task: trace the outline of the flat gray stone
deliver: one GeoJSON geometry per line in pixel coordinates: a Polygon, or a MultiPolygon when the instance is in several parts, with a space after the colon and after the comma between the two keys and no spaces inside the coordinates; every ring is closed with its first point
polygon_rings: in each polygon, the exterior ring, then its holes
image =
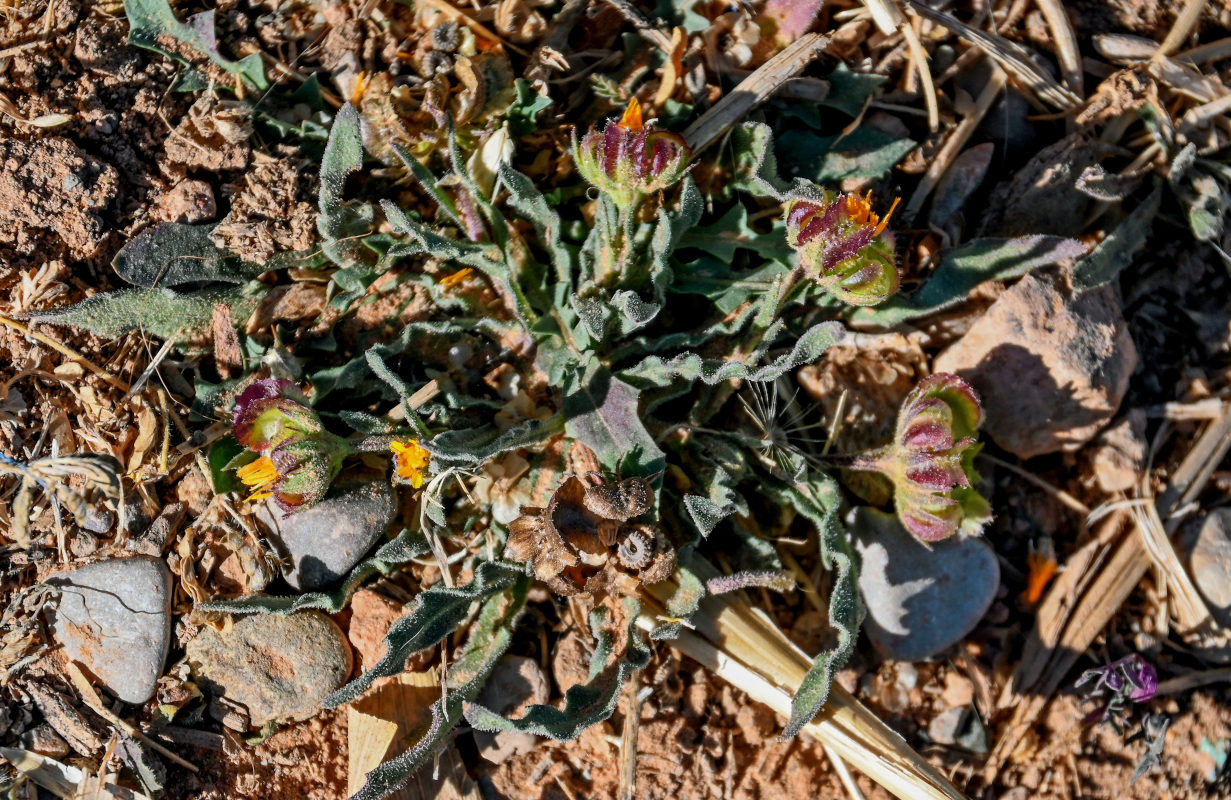
{"type": "MultiPolygon", "coordinates": [[[[533,704],[545,704],[549,695],[548,679],[536,660],[522,656],[506,655],[498,662],[476,702],[504,716],[520,716],[510,713],[533,704]]],[[[515,755],[531,752],[540,738],[533,734],[516,731],[501,731],[497,732],[475,731],[474,736],[481,755],[491,762],[499,765],[515,755]]]]}
{"type": "Polygon", "coordinates": [[[55,636],[70,659],[82,664],[114,695],[128,703],[143,703],[153,696],[169,648],[171,629],[170,608],[172,577],[163,560],[142,556],[95,562],[51,577],[46,582],[60,588],[61,597],[53,618],[55,636]]]}
{"type": "Polygon", "coordinates": [[[396,510],[396,503],[390,486],[382,481],[340,485],[316,505],[283,518],[283,512],[271,499],[257,508],[256,515],[269,532],[269,538],[285,562],[283,576],[290,586],[301,591],[310,591],[339,580],[366,555],[392,521],[396,510]]]}
{"type": "Polygon", "coordinates": [[[1183,542],[1193,580],[1206,601],[1212,615],[1223,626],[1231,626],[1231,508],[1220,508],[1207,515],[1194,534],[1190,532],[1183,542]]]}
{"type": "Polygon", "coordinates": [[[306,611],[287,616],[255,614],[237,619],[225,633],[204,625],[186,647],[188,661],[194,677],[210,689],[247,708],[251,724],[256,728],[270,721],[309,719],[319,711],[321,701],[344,683],[353,668],[352,653],[341,630],[328,616],[316,611],[306,611]]]}
{"type": "Polygon", "coordinates": [[[902,528],[896,517],[864,506],[853,512],[852,532],[863,563],[858,582],[868,613],[864,628],[874,645],[889,658],[904,661],[926,660],[955,644],[973,630],[993,602],[1000,583],[999,565],[991,547],[978,538],[953,538],[925,547],[902,528]]]}

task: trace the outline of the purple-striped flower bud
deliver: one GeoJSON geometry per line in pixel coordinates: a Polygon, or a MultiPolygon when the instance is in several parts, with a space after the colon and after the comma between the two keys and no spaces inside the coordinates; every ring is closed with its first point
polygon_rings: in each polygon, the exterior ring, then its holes
{"type": "Polygon", "coordinates": [[[249,501],[256,501],[272,497],[287,514],[298,508],[309,506],[322,498],[341,469],[343,459],[351,452],[346,440],[326,431],[317,413],[306,405],[306,399],[291,382],[266,379],[251,384],[238,396],[234,410],[233,431],[236,439],[257,457],[238,468],[236,474],[250,489],[249,501]]]}
{"type": "Polygon", "coordinates": [[[633,98],[620,121],[609,121],[601,132],[592,128],[578,143],[575,130],[573,136],[573,155],[579,171],[586,180],[612,198],[619,208],[627,208],[636,204],[645,195],[668,188],[680,180],[686,173],[692,152],[681,136],[665,131],[651,129],[643,126],[640,103],[633,98]]]}
{"type": "Polygon", "coordinates": [[[895,264],[893,236],[885,229],[898,200],[883,219],[872,211],[868,198],[852,194],[833,194],[825,190],[823,199],[797,199],[788,203],[786,213],[786,233],[788,244],[797,251],[801,266],[808,275],[834,296],[851,305],[868,306],[879,304],[898,290],[898,276],[895,264]]]}
{"type": "Polygon", "coordinates": [[[977,534],[990,519],[990,507],[971,485],[976,476],[972,462],[980,447],[975,437],[983,418],[979,400],[969,385],[955,374],[937,373],[923,380],[907,397],[900,411],[893,443],[878,451],[858,457],[852,468],[881,472],[892,480],[897,514],[904,527],[917,538],[925,542],[940,541],[956,533],[977,534]]]}

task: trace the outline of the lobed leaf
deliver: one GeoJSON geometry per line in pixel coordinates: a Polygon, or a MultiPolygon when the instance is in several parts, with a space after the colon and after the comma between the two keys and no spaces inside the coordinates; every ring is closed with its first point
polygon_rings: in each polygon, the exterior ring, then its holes
{"type": "Polygon", "coordinates": [[[453,588],[437,585],[417,594],[408,613],[393,624],[385,637],[386,653],[372,668],[325,699],[324,706],[332,708],[353,700],[369,688],[376,679],[401,673],[406,660],[410,655],[437,644],[454,631],[468,617],[472,603],[512,587],[522,575],[520,568],[500,562],[481,562],[469,584],[453,588]]]}
{"type": "Polygon", "coordinates": [[[381,800],[406,785],[418,769],[422,768],[445,744],[449,735],[462,718],[464,706],[478,694],[500,658],[507,651],[516,621],[524,605],[530,582],[523,574],[506,591],[485,601],[465,647],[449,671],[446,682],[448,693],[431,706],[432,720],[428,728],[405,752],[368,772],[364,786],[349,800],[381,800]]]}
{"type": "Polygon", "coordinates": [[[130,284],[148,288],[171,288],[198,282],[220,282],[242,284],[260,275],[266,268],[258,264],[244,261],[226,249],[218,247],[209,237],[215,225],[190,225],[175,223],[160,223],[144,230],[128,241],[115,256],[113,266],[118,275],[130,284]]]}

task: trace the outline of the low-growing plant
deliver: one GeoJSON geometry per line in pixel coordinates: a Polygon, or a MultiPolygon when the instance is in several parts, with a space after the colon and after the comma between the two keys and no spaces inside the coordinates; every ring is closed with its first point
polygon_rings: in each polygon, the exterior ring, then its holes
{"type": "MultiPolygon", "coordinates": [[[[433,725],[411,750],[372,772],[358,798],[380,798],[418,768],[463,717],[478,729],[514,729],[565,740],[613,713],[622,683],[650,657],[637,623],[652,618],[649,639],[670,639],[697,622],[705,597],[753,587],[790,591],[795,579],[745,521],[761,508],[790,507],[816,526],[819,556],[834,575],[829,615],[838,643],[816,656],[796,694],[785,736],[795,735],[815,716],[855,641],[859,620],[854,559],[838,516],[844,495],[833,474],[838,467],[884,472],[894,482],[899,518],[922,541],[977,534],[990,515],[972,485],[980,405],[971,388],[955,375],[932,375],[904,400],[894,441],[875,453],[832,454],[822,449],[800,409],[785,427],[774,418],[784,379],[846,337],[841,320],[854,307],[874,307],[896,293],[899,282],[888,210],[878,214],[871,196],[839,193],[800,180],[788,187],[776,174],[769,131],[759,124],[742,125],[733,136],[745,176],[737,182],[756,207],[780,208],[782,223],[764,232],[748,230],[744,202],[733,198],[746,236],[720,261],[692,236],[705,215],[705,201],[689,171],[694,155],[684,138],[645,121],[635,99],[619,119],[574,135],[572,157],[586,183],[557,187],[551,199],[503,153],[485,167],[496,176],[482,185],[454,136],[444,181],[398,145],[392,149],[437,208],[432,220],[385,198],[378,206],[346,199],[342,187],[364,163],[359,112],[346,105],[334,121],[322,166],[320,233],[341,274],[370,276],[412,258],[422,266],[401,275],[431,296],[437,312],[339,370],[316,373],[302,388],[265,378],[234,389],[234,434],[243,451],[220,466],[236,473],[253,500],[272,495],[288,514],[321,499],[350,454],[383,450],[391,459],[391,475],[416,489],[425,533],[445,575],[441,584],[424,590],[388,635],[386,657],[326,702],[336,706],[357,697],[379,677],[398,673],[410,654],[436,644],[472,619],[476,600],[481,610],[433,713],[433,725]],[[513,721],[473,703],[485,674],[508,645],[531,579],[560,595],[584,599],[596,644],[589,682],[568,691],[563,708],[535,705],[513,721]],[[525,460],[532,484],[551,487],[541,506],[522,501],[520,515],[504,526],[460,484],[508,455],[525,460]],[[311,405],[338,388],[359,386],[361,373],[381,381],[395,412],[381,416],[348,402],[337,416],[357,432],[352,438],[329,432],[311,405]],[[472,375],[495,365],[507,389],[503,399],[477,387],[472,375]],[[708,544],[724,521],[725,574],[706,561],[708,544]],[[473,547],[481,529],[507,541],[503,547],[473,547]],[[414,402],[431,379],[443,388],[436,400],[414,402]],[[452,557],[461,554],[463,584],[453,585],[452,557]]],[[[304,607],[280,598],[248,598],[207,608],[243,612],[304,607]]]]}

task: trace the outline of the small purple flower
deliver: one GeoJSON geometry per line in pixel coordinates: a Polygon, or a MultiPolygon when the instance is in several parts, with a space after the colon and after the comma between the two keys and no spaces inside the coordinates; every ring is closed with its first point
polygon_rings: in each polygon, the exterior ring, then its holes
{"type": "Polygon", "coordinates": [[[893,236],[886,228],[897,201],[883,219],[873,211],[868,197],[820,190],[819,197],[793,199],[787,206],[785,219],[787,243],[799,253],[799,263],[808,276],[837,298],[851,305],[870,306],[879,304],[898,290],[898,276],[895,261],[893,236]]]}
{"type": "Polygon", "coordinates": [[[306,405],[307,400],[294,383],[264,378],[251,384],[237,397],[233,418],[233,432],[237,440],[256,457],[239,465],[236,474],[250,489],[249,501],[256,501],[272,497],[286,513],[314,504],[322,498],[341,469],[342,461],[351,451],[346,441],[326,430],[316,412],[306,405]]]}
{"type": "Polygon", "coordinates": [[[1086,717],[1087,724],[1098,720],[1109,723],[1119,732],[1125,726],[1121,715],[1131,704],[1147,702],[1157,693],[1158,681],[1156,670],[1138,654],[1131,654],[1105,666],[1088,670],[1075,682],[1074,688],[1088,687],[1085,692],[1089,698],[1105,697],[1103,704],[1086,717]]]}
{"type": "Polygon", "coordinates": [[[1131,654],[1106,666],[1085,671],[1075,684],[1075,689],[1094,682],[1087,691],[1090,696],[1100,696],[1105,690],[1114,697],[1118,697],[1134,703],[1145,702],[1153,698],[1157,690],[1158,682],[1157,674],[1154,668],[1138,654],[1131,654]]]}

